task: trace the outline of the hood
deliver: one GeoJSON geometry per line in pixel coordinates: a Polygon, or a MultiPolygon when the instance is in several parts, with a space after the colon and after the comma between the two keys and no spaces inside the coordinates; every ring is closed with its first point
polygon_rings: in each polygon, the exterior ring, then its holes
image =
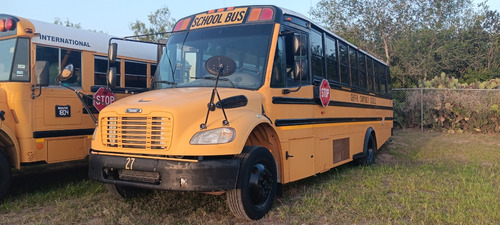
{"type": "MultiPolygon", "coordinates": [[[[101,113],[105,113],[111,111],[121,114],[128,114],[126,109],[132,109],[128,111],[133,111],[133,109],[139,109],[144,114],[149,114],[150,112],[157,111],[168,112],[173,114],[182,113],[199,113],[200,111],[205,115],[207,110],[207,105],[210,101],[211,94],[213,89],[204,87],[194,87],[192,88],[175,88],[150,91],[135,95],[129,96],[119,100],[103,109],[101,113]]],[[[243,106],[241,104],[236,107],[229,107],[224,104],[225,108],[229,109],[243,107],[258,107],[255,109],[260,109],[261,105],[261,96],[258,92],[240,89],[222,88],[217,89],[222,100],[237,96],[245,96],[243,99],[247,99],[248,103],[243,106]]],[[[219,101],[216,95],[214,98],[214,102],[216,105],[219,101]]],[[[241,100],[242,98],[237,98],[241,100]]]]}

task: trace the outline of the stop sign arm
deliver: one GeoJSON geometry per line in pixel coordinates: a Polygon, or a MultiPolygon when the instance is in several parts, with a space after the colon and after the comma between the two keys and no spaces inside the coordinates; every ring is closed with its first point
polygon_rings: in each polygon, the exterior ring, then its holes
{"type": "Polygon", "coordinates": [[[77,96],[81,102],[85,109],[91,117],[97,126],[97,119],[90,109],[90,108],[84,100],[82,96],[84,96],[88,98],[95,100],[93,101],[97,100],[89,96],[82,93],[75,89],[65,85],[61,83],[61,87],[62,86],[68,89],[73,91],[77,96]]]}

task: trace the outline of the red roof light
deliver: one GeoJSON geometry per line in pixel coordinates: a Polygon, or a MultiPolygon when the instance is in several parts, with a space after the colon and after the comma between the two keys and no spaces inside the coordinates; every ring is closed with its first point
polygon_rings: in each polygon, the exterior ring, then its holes
{"type": "Polygon", "coordinates": [[[5,21],[5,29],[8,30],[12,30],[16,29],[16,22],[13,20],[15,19],[9,18],[5,21]]]}
{"type": "Polygon", "coordinates": [[[271,8],[252,8],[250,15],[247,20],[247,21],[251,22],[252,21],[264,21],[273,20],[274,18],[274,10],[271,8]]]}
{"type": "Polygon", "coordinates": [[[191,18],[190,17],[179,21],[178,21],[176,25],[175,26],[173,31],[176,32],[174,31],[179,31],[186,30],[190,22],[191,18]]]}
{"type": "Polygon", "coordinates": [[[269,8],[263,8],[261,15],[259,20],[272,20],[274,15],[274,13],[273,9],[269,8]]]}

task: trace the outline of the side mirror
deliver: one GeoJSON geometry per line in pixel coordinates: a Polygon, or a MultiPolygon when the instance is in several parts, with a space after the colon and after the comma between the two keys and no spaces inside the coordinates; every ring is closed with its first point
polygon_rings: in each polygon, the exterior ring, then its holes
{"type": "Polygon", "coordinates": [[[35,64],[35,78],[36,84],[40,85],[41,86],[48,86],[49,84],[49,79],[50,77],[48,65],[50,63],[47,61],[36,61],[35,64]]]}
{"type": "Polygon", "coordinates": [[[293,38],[293,54],[297,56],[302,55],[300,54],[304,55],[305,54],[304,49],[304,44],[302,39],[301,36],[294,35],[293,38]]]}
{"type": "Polygon", "coordinates": [[[58,75],[57,80],[61,81],[65,81],[69,79],[73,76],[74,70],[74,66],[72,64],[68,64],[63,70],[59,76],[58,75]]]}
{"type": "Polygon", "coordinates": [[[214,75],[217,76],[228,76],[232,74],[236,71],[236,64],[234,60],[228,57],[224,56],[213,56],[207,60],[205,64],[205,68],[209,73],[214,75]]]}
{"type": "Polygon", "coordinates": [[[115,82],[117,74],[116,73],[116,67],[110,67],[109,69],[106,77],[107,85],[110,88],[114,88],[115,86],[115,82]]]}
{"type": "Polygon", "coordinates": [[[294,65],[295,69],[295,75],[294,80],[298,81],[303,79],[302,78],[304,73],[304,71],[303,67],[299,61],[296,61],[294,65]]]}
{"type": "Polygon", "coordinates": [[[108,52],[108,59],[110,63],[114,63],[116,62],[117,54],[117,43],[112,43],[109,45],[108,52]]]}

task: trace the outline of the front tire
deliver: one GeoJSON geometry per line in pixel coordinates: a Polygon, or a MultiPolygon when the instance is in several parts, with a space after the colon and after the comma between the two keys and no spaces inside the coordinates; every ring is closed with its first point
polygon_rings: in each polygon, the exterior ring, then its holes
{"type": "Polygon", "coordinates": [[[227,192],[227,201],[229,208],[236,217],[253,220],[257,220],[265,216],[270,210],[275,198],[277,187],[277,171],[275,161],[270,151],[264,147],[256,146],[246,146],[243,151],[239,156],[241,160],[240,169],[237,182],[237,188],[227,192]]]}
{"type": "Polygon", "coordinates": [[[11,169],[9,161],[6,155],[1,151],[0,152],[0,201],[4,198],[8,191],[11,183],[11,169]]]}

